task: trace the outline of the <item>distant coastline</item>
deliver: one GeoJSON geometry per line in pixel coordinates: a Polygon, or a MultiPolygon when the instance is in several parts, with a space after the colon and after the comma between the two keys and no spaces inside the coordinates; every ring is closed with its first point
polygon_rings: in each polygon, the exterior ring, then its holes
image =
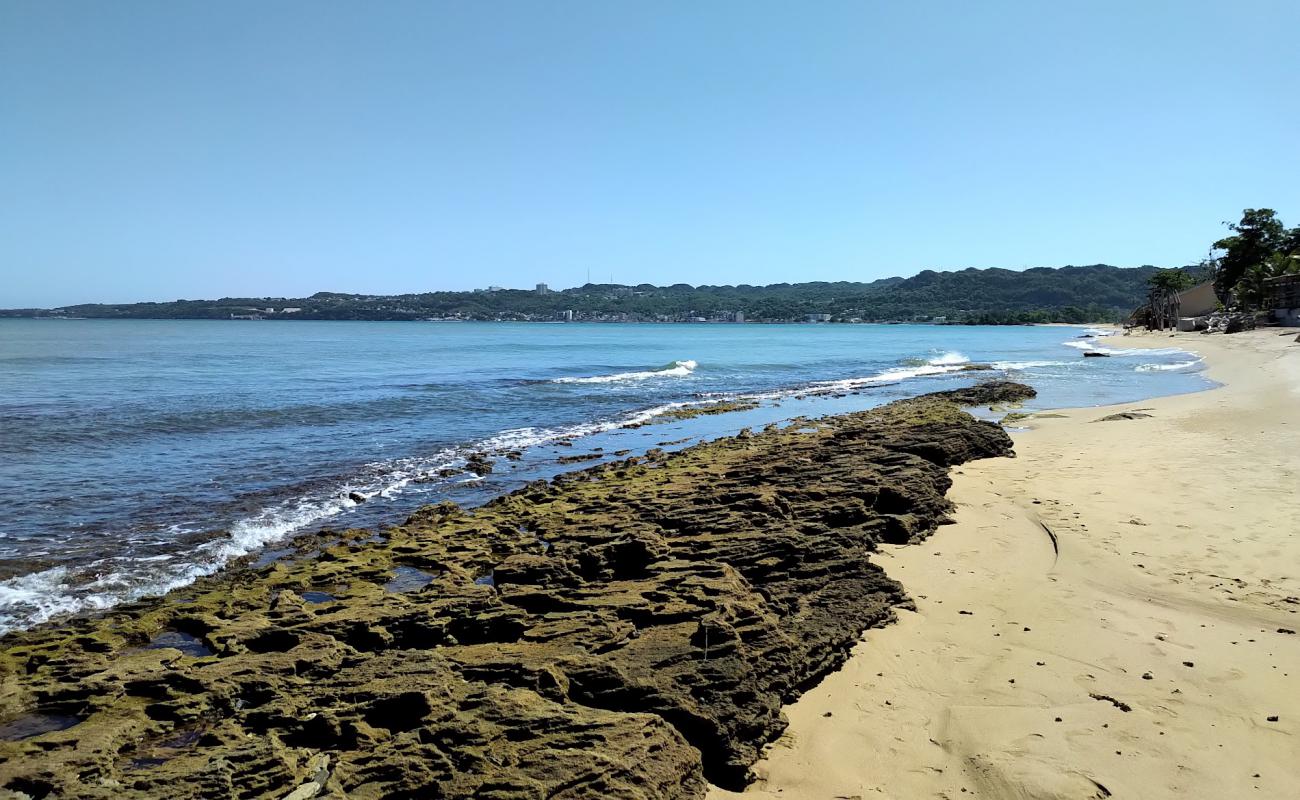
{"type": "Polygon", "coordinates": [[[484,290],[381,295],[320,292],[304,298],[230,298],[118,304],[81,304],[47,308],[0,309],[0,317],[115,319],[450,321],[721,323],[784,323],[1081,324],[1117,322],[1146,300],[1149,279],[1158,268],[1096,265],[1022,270],[974,269],[946,272],[926,270],[910,278],[888,278],[869,282],[815,282],[758,286],[723,286],[591,284],[557,291],[540,284],[530,290],[493,287],[484,290]]]}

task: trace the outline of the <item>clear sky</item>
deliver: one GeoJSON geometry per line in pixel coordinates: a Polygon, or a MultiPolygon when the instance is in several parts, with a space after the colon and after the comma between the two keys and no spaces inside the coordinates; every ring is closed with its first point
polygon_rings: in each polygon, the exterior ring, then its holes
{"type": "Polygon", "coordinates": [[[1300,224],[1300,1],[1032,2],[609,2],[231,2],[0,0],[0,307],[249,295],[298,296],[321,290],[385,293],[547,282],[558,288],[592,281],[726,283],[871,279],[932,268],[1053,266],[1090,263],[1179,265],[1196,261],[1243,207],[1273,206],[1289,224],[1300,224]]]}

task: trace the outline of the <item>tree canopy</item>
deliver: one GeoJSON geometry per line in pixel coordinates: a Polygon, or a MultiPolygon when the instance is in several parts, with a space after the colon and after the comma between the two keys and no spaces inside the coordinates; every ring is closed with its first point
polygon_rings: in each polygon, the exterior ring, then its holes
{"type": "Polygon", "coordinates": [[[1240,221],[1224,223],[1234,233],[1215,242],[1212,248],[1223,253],[1215,262],[1215,292],[1226,305],[1233,305],[1246,309],[1260,309],[1267,300],[1267,278],[1300,272],[1300,227],[1287,229],[1272,208],[1244,209],[1240,221]]]}

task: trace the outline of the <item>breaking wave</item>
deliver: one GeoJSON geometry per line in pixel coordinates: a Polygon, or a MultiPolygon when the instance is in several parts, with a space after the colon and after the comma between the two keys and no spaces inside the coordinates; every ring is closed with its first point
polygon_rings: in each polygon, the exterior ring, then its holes
{"type": "Polygon", "coordinates": [[[1097,346],[1086,340],[1069,340],[1061,343],[1065,346],[1089,352],[1095,352],[1111,356],[1126,357],[1140,355],[1191,355],[1187,351],[1177,348],[1112,348],[1097,346]]]}
{"type": "Polygon", "coordinates": [[[962,371],[964,364],[955,364],[914,366],[891,368],[872,375],[829,381],[816,382],[801,390],[792,390],[786,394],[821,394],[848,391],[875,384],[899,382],[907,379],[940,375],[962,371]]]}
{"type": "Polygon", "coordinates": [[[697,366],[697,362],[693,360],[679,360],[654,370],[634,371],[604,375],[584,377],[564,377],[552,379],[552,383],[575,383],[579,384],[600,383],[607,383],[644,380],[653,378],[674,377],[686,377],[692,374],[697,366]]]}
{"type": "Polygon", "coordinates": [[[1202,363],[1204,359],[1198,358],[1193,360],[1164,364],[1158,364],[1154,363],[1137,365],[1134,369],[1139,372],[1150,372],[1173,371],[1194,368],[1202,363]]]}
{"type": "Polygon", "coordinates": [[[927,364],[933,366],[949,366],[965,364],[970,362],[970,359],[962,353],[954,351],[949,351],[928,360],[927,364]]]}
{"type": "Polygon", "coordinates": [[[992,367],[997,370],[1020,370],[1056,366],[1067,366],[1068,362],[1055,361],[1049,360],[1030,360],[1028,361],[996,361],[991,363],[992,367]]]}
{"type": "MultiPolygon", "coordinates": [[[[360,505],[350,496],[354,493],[367,500],[393,497],[412,482],[441,468],[464,462],[464,454],[449,448],[429,456],[368,463],[359,474],[266,506],[231,523],[224,533],[187,549],[163,555],[128,555],[105,557],[77,567],[58,566],[0,581],[0,635],[65,615],[105,609],[146,597],[161,595],[219,571],[231,561],[246,556],[360,505]]],[[[167,532],[177,539],[204,535],[205,530],[185,525],[173,525],[167,532]]]]}

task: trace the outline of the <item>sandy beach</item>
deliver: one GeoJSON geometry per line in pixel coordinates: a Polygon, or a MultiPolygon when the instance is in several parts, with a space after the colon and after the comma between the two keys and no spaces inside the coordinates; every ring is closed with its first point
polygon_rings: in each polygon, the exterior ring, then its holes
{"type": "MultiPolygon", "coordinates": [[[[868,631],[847,664],[786,709],[791,725],[755,768],[760,778],[744,796],[792,798],[1160,798],[1295,797],[1300,776],[1300,534],[1300,344],[1275,329],[1228,336],[1149,334],[1110,339],[1119,347],[1181,347],[1202,355],[1219,389],[1105,408],[1086,408],[1033,417],[1015,438],[1018,457],[971,462],[955,470],[956,520],[919,546],[883,546],[877,561],[915,597],[916,612],[899,611],[899,624],[868,631]],[[1132,418],[1098,421],[1128,411],[1132,418]]],[[[713,788],[712,799],[740,796],[713,788]]]]}

